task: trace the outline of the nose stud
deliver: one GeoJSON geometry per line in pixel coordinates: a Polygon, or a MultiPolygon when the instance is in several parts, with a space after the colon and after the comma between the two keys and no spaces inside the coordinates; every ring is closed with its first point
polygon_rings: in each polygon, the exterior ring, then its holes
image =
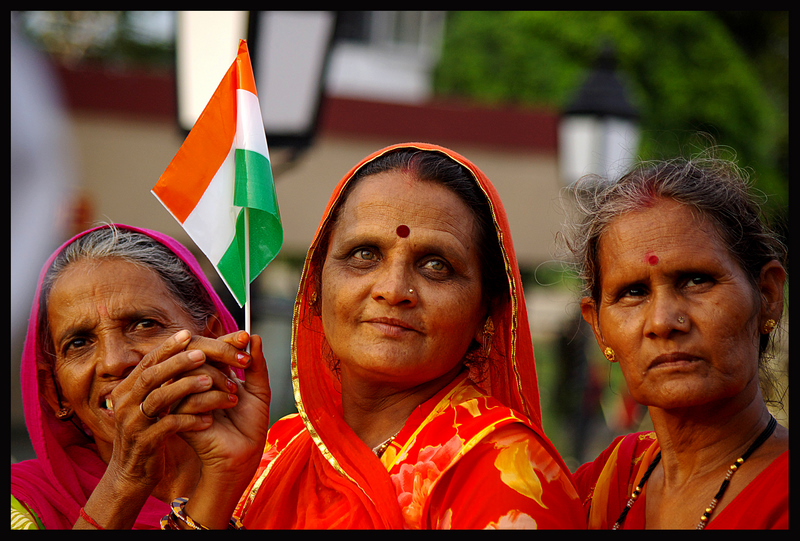
{"type": "Polygon", "coordinates": [[[679,316],[678,319],[678,323],[683,324],[685,322],[685,318],[683,316],[679,316]]]}

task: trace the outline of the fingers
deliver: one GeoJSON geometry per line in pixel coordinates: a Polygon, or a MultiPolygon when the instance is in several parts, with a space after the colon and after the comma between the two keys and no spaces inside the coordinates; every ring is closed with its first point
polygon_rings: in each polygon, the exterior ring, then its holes
{"type": "Polygon", "coordinates": [[[267,364],[263,352],[263,343],[261,337],[257,335],[252,335],[250,343],[251,363],[246,372],[247,375],[245,385],[250,392],[260,395],[261,399],[269,403],[270,391],[267,364]]]}
{"type": "Polygon", "coordinates": [[[191,339],[191,333],[187,330],[181,330],[155,348],[144,357],[137,367],[143,370],[156,365],[162,362],[180,352],[185,350],[191,339]]]}
{"type": "Polygon", "coordinates": [[[199,336],[194,336],[185,348],[188,350],[201,350],[206,355],[207,361],[225,364],[234,368],[247,368],[251,361],[251,356],[245,349],[251,339],[245,331],[238,331],[219,338],[214,338],[199,336]]]}
{"type": "MultiPolygon", "coordinates": [[[[239,331],[218,338],[192,336],[186,331],[181,331],[147,354],[131,375],[114,390],[114,405],[126,402],[130,405],[137,405],[139,410],[136,414],[140,419],[151,423],[166,416],[189,416],[236,406],[242,380],[231,372],[231,368],[240,369],[251,367],[247,371],[254,380],[251,386],[256,394],[269,400],[269,387],[261,339],[253,336],[251,345],[253,352],[249,354],[245,351],[252,338],[245,332],[239,331]]],[[[236,374],[244,373],[237,370],[236,374]]]]}
{"type": "Polygon", "coordinates": [[[208,367],[202,367],[190,374],[179,377],[149,392],[141,402],[140,411],[150,420],[155,420],[169,413],[199,413],[219,407],[225,407],[225,403],[230,401],[229,394],[235,395],[236,385],[215,369],[208,367]],[[220,396],[211,401],[207,400],[199,401],[195,400],[189,406],[185,405],[186,398],[196,395],[202,396],[210,392],[220,396]],[[228,392],[212,391],[213,387],[225,389],[227,385],[228,392]],[[180,409],[176,404],[183,405],[180,409]]]}

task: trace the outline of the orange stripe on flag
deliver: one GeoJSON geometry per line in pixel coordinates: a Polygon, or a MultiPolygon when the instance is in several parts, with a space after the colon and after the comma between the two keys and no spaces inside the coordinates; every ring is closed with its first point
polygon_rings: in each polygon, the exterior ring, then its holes
{"type": "Polygon", "coordinates": [[[157,196],[179,222],[183,223],[195,207],[232,148],[236,129],[236,63],[228,71],[217,88],[181,147],[153,189],[153,193],[157,196]]]}
{"type": "Polygon", "coordinates": [[[244,40],[240,40],[238,52],[236,61],[239,66],[238,74],[239,74],[238,88],[246,90],[258,96],[251,62],[246,41],[244,40]]]}

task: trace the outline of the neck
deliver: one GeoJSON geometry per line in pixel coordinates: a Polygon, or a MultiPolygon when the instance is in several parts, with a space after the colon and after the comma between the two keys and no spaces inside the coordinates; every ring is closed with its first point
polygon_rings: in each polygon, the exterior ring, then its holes
{"type": "Polygon", "coordinates": [[[665,484],[679,486],[692,479],[723,467],[727,466],[740,456],[767,426],[770,415],[759,393],[757,398],[742,408],[730,412],[728,407],[715,407],[707,403],[701,407],[676,410],[666,410],[650,407],[650,414],[661,449],[662,455],[661,465],[663,469],[665,484]]]}
{"type": "Polygon", "coordinates": [[[458,365],[454,370],[432,381],[408,388],[395,388],[390,385],[373,385],[354,382],[342,372],[342,400],[344,421],[369,448],[374,448],[398,433],[414,410],[454,380],[462,368],[458,365]]]}

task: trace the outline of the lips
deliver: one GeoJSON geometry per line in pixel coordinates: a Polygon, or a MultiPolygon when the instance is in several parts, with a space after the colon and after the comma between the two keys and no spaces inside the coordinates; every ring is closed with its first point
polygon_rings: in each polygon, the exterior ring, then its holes
{"type": "Polygon", "coordinates": [[[407,331],[420,332],[413,324],[401,319],[386,317],[377,317],[366,320],[366,322],[373,325],[387,333],[394,334],[403,333],[407,331]]]}
{"type": "Polygon", "coordinates": [[[649,368],[670,367],[677,367],[695,362],[699,360],[699,358],[688,353],[682,352],[674,352],[676,353],[662,354],[655,358],[650,364],[649,368]]]}

